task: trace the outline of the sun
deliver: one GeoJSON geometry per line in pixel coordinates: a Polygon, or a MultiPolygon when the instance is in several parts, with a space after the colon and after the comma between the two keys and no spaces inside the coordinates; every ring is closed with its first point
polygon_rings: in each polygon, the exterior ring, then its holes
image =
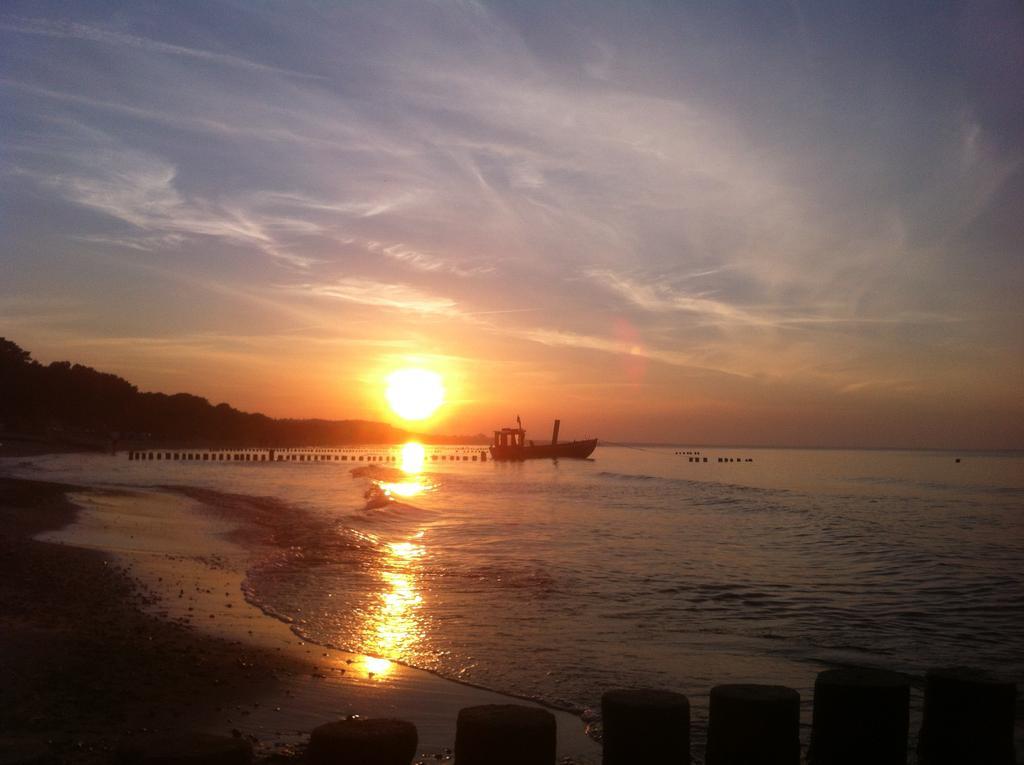
{"type": "Polygon", "coordinates": [[[393,412],[404,420],[422,420],[431,416],[444,403],[445,389],[440,374],[423,369],[409,368],[396,371],[388,376],[385,395],[393,412]]]}

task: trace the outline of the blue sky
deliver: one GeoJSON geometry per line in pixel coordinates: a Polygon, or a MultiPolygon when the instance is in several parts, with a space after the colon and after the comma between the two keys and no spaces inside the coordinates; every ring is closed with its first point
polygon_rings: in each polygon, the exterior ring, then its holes
{"type": "Polygon", "coordinates": [[[67,357],[117,372],[149,389],[184,390],[281,416],[381,416],[379,381],[390,369],[411,364],[442,370],[452,395],[436,429],[476,433],[521,410],[535,421],[557,416],[607,438],[819,445],[1024,446],[1024,321],[1019,297],[1024,287],[1024,98],[1024,11],[1019,3],[788,3],[321,2],[317,3],[5,3],[0,11],[0,237],[0,331],[46,361],[67,357]]]}

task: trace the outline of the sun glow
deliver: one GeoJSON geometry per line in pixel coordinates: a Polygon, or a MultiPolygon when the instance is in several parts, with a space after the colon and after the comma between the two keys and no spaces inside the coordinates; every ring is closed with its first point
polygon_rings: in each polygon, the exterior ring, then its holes
{"type": "Polygon", "coordinates": [[[441,376],[435,372],[416,368],[397,370],[388,376],[385,396],[393,412],[403,419],[416,421],[428,418],[443,404],[445,397],[445,390],[441,376]]]}

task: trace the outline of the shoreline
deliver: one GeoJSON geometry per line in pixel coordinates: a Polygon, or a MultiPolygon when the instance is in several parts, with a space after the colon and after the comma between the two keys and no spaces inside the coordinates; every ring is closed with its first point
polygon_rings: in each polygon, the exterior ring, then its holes
{"type": "Polygon", "coordinates": [[[79,510],[64,495],[81,487],[0,477],[0,673],[5,679],[4,693],[0,695],[0,727],[6,736],[40,741],[65,760],[89,764],[110,762],[119,742],[139,733],[201,727],[214,711],[237,698],[266,694],[280,673],[294,670],[284,658],[259,649],[250,652],[250,667],[238,664],[238,647],[229,641],[196,634],[178,624],[166,622],[145,611],[153,597],[123,568],[104,553],[34,540],[36,534],[49,532],[73,522],[79,510]]]}
{"type": "MultiPolygon", "coordinates": [[[[58,554],[76,551],[111,557],[123,567],[124,574],[149,594],[138,607],[144,616],[186,632],[197,640],[225,643],[235,655],[225,658],[242,671],[256,676],[267,661],[275,664],[268,687],[235,693],[228,702],[208,708],[194,727],[213,733],[243,735],[252,740],[259,755],[288,754],[298,749],[314,726],[352,714],[368,717],[399,717],[417,724],[420,752],[429,757],[444,756],[453,747],[457,711],[466,706],[509,702],[542,705],[443,678],[430,672],[387,661],[313,644],[301,639],[290,626],[244,599],[245,571],[253,553],[236,540],[247,533],[241,524],[210,507],[218,498],[217,492],[201,491],[201,501],[187,491],[117,491],[67,487],[67,501],[78,507],[74,520],[60,527],[40,530],[34,544],[53,547],[58,554]]],[[[581,765],[599,762],[600,746],[586,736],[582,720],[566,711],[550,710],[558,719],[559,756],[581,765]]]]}

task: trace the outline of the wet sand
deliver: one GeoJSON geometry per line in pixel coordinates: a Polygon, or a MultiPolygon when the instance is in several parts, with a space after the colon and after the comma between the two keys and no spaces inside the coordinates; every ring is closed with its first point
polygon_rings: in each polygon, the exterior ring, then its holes
{"type": "Polygon", "coordinates": [[[299,671],[287,658],[268,651],[250,650],[223,638],[201,635],[180,625],[164,621],[147,611],[156,601],[116,561],[96,551],[66,547],[33,540],[31,535],[61,527],[75,518],[76,510],[60,485],[0,479],[0,675],[5,679],[0,700],[0,729],[8,736],[26,736],[48,741],[56,752],[73,762],[108,762],[119,739],[142,732],[204,725],[209,718],[236,699],[268,694],[279,675],[299,671]],[[241,666],[238,656],[245,655],[252,666],[241,666]]]}
{"type": "MultiPolygon", "coordinates": [[[[243,598],[243,584],[250,551],[236,542],[240,526],[215,508],[217,494],[203,491],[200,498],[161,492],[109,492],[0,478],[0,523],[3,529],[4,560],[0,567],[0,671],[16,679],[0,710],[0,729],[44,736],[83,762],[104,761],[119,738],[143,730],[185,727],[250,737],[262,757],[295,753],[314,726],[350,714],[402,717],[418,725],[421,752],[434,763],[452,747],[457,710],[473,704],[510,702],[506,696],[466,686],[393,663],[304,643],[286,624],[261,612],[243,598]]],[[[600,762],[599,747],[587,738],[579,718],[558,712],[559,754],[580,765],[600,762]]]]}

